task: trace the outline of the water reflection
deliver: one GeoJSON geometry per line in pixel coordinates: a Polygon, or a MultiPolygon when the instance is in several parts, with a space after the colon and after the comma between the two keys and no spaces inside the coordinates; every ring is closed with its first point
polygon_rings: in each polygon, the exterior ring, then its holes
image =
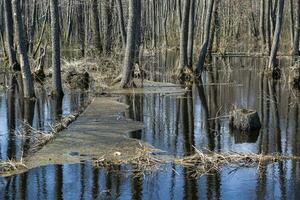
{"type": "MultiPolygon", "coordinates": [[[[179,96],[161,94],[129,95],[123,96],[122,101],[130,106],[124,114],[128,117],[142,122],[146,125],[143,130],[130,133],[129,136],[147,142],[171,155],[178,156],[192,155],[196,148],[203,151],[207,150],[219,152],[248,152],[268,154],[273,153],[300,156],[299,137],[299,99],[290,90],[285,82],[274,82],[268,79],[268,75],[260,72],[267,60],[248,58],[226,58],[225,60],[214,58],[214,63],[203,76],[203,80],[193,85],[185,95],[179,96]],[[237,107],[243,107],[257,110],[260,116],[263,127],[259,132],[245,133],[230,129],[227,116],[229,111],[237,107]],[[223,69],[230,66],[229,72],[223,69]]],[[[187,168],[174,164],[168,164],[163,170],[143,175],[135,172],[132,166],[114,166],[107,168],[96,169],[90,162],[72,165],[54,166],[41,167],[20,175],[6,178],[0,178],[0,199],[138,199],[269,199],[297,199],[300,194],[300,165],[298,160],[272,163],[263,163],[258,167],[244,167],[236,168],[225,166],[219,171],[213,169],[210,173],[197,178],[192,176],[195,172],[193,168],[187,168]]],[[[62,101],[47,98],[46,94],[40,94],[45,97],[38,99],[35,104],[35,109],[32,126],[47,130],[46,122],[57,120],[60,116],[79,108],[84,97],[70,92],[62,101]]],[[[26,108],[26,104],[17,98],[13,98],[15,102],[8,105],[13,95],[3,94],[0,99],[0,123],[4,123],[6,127],[0,126],[1,131],[4,130],[5,135],[1,141],[1,156],[5,154],[8,146],[13,146],[12,155],[16,155],[20,144],[14,139],[8,143],[10,135],[15,135],[15,130],[19,128],[20,120],[14,119],[24,119],[26,115],[19,111],[26,108]],[[14,116],[6,116],[7,112],[6,107],[14,116]]],[[[151,80],[168,81],[172,79],[165,73],[177,63],[172,55],[164,56],[159,54],[150,59],[156,60],[152,68],[148,65],[151,80]]],[[[282,66],[287,65],[289,61],[281,61],[282,66]]]]}
{"type": "Polygon", "coordinates": [[[260,67],[265,63],[265,59],[241,58],[230,58],[229,62],[232,68],[230,73],[219,67],[221,61],[215,59],[214,64],[206,73],[203,77],[203,81],[197,83],[183,96],[166,95],[160,94],[131,95],[124,97],[124,102],[129,105],[127,116],[145,123],[146,128],[140,132],[133,133],[132,136],[147,142],[171,154],[178,156],[192,155],[195,147],[200,150],[206,150],[222,152],[235,151],[233,152],[271,153],[294,154],[295,150],[300,148],[295,143],[299,130],[298,97],[293,95],[288,86],[284,83],[270,80],[267,75],[261,72],[260,67]],[[236,130],[231,130],[229,126],[228,113],[235,108],[250,108],[258,111],[264,128],[259,131],[248,133],[242,133],[236,130]],[[252,66],[246,69],[239,66],[252,66]]]}
{"type": "Polygon", "coordinates": [[[50,125],[60,120],[64,116],[77,111],[81,107],[88,102],[88,93],[72,91],[67,93],[64,98],[57,99],[46,95],[46,91],[42,88],[37,91],[37,100],[28,100],[24,99],[19,84],[20,82],[17,75],[10,75],[8,82],[9,83],[7,91],[0,92],[0,161],[9,159],[12,160],[19,160],[30,152],[34,139],[32,136],[32,129],[43,131],[50,131],[50,125]]]}
{"type": "Polygon", "coordinates": [[[175,165],[168,165],[165,170],[155,172],[151,174],[138,174],[129,166],[117,166],[98,169],[94,168],[90,162],[86,162],[81,164],[57,166],[47,166],[38,168],[21,175],[5,178],[0,178],[0,199],[121,199],[163,199],[236,199],[237,196],[243,199],[295,199],[299,193],[299,165],[292,167],[293,163],[289,162],[283,162],[284,176],[276,176],[277,170],[282,163],[270,164],[257,173],[255,168],[242,168],[236,169],[224,167],[221,171],[212,171],[208,174],[197,178],[191,176],[192,169],[185,168],[175,165]]]}

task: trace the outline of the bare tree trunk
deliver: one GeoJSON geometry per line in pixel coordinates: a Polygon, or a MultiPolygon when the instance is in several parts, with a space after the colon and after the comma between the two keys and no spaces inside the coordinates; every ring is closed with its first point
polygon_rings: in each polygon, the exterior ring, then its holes
{"type": "Polygon", "coordinates": [[[293,50],[292,54],[295,56],[299,56],[300,54],[299,47],[300,25],[300,0],[297,0],[296,3],[296,17],[295,32],[294,37],[293,50]]]}
{"type": "Polygon", "coordinates": [[[213,61],[212,60],[212,52],[214,44],[214,41],[216,33],[216,29],[219,29],[219,7],[221,0],[216,0],[215,5],[214,3],[213,14],[213,21],[212,23],[210,36],[209,40],[209,44],[208,49],[207,56],[206,56],[209,62],[213,61]]]}
{"type": "Polygon", "coordinates": [[[267,15],[267,26],[266,24],[267,28],[267,43],[268,55],[270,55],[272,42],[271,36],[272,38],[271,22],[271,5],[272,0],[266,0],[268,1],[267,8],[266,17],[267,15]]]}
{"type": "Polygon", "coordinates": [[[33,49],[34,38],[35,34],[36,27],[36,23],[37,7],[37,3],[36,1],[38,0],[34,0],[33,5],[34,6],[33,9],[32,17],[31,21],[30,34],[29,49],[29,52],[32,53],[33,49]]]}
{"type": "Polygon", "coordinates": [[[136,12],[137,10],[136,18],[137,16],[136,23],[137,23],[136,26],[137,30],[135,32],[136,45],[135,52],[135,64],[140,64],[140,59],[139,61],[140,55],[140,51],[141,35],[141,8],[142,10],[141,5],[141,0],[137,0],[137,5],[136,12]]]}
{"type": "Polygon", "coordinates": [[[5,12],[5,26],[6,30],[5,31],[6,35],[6,39],[7,53],[8,55],[10,68],[16,71],[18,71],[20,70],[20,66],[17,60],[15,48],[14,50],[14,30],[13,26],[14,26],[13,20],[12,9],[11,0],[4,0],[5,12]]]}
{"type": "Polygon", "coordinates": [[[53,76],[52,74],[53,82],[53,89],[52,94],[56,96],[63,96],[63,92],[61,78],[61,72],[60,43],[60,34],[59,15],[58,0],[50,0],[51,21],[51,28],[52,48],[52,60],[53,76]]]}
{"type": "Polygon", "coordinates": [[[191,0],[185,0],[184,3],[184,7],[183,16],[180,33],[180,57],[179,74],[181,75],[183,71],[183,69],[187,67],[188,61],[187,54],[188,36],[189,19],[190,1],[191,0]]]}
{"type": "Polygon", "coordinates": [[[260,36],[262,44],[262,50],[264,53],[266,46],[266,38],[265,23],[265,0],[261,0],[260,15],[260,36]]]}
{"type": "Polygon", "coordinates": [[[196,69],[195,71],[196,75],[198,75],[200,76],[204,69],[205,60],[208,46],[210,34],[211,21],[213,8],[214,2],[214,0],[210,0],[209,2],[207,11],[206,16],[205,25],[204,36],[204,40],[200,50],[199,57],[196,69]]]}
{"type": "Polygon", "coordinates": [[[122,0],[116,0],[117,2],[118,12],[120,27],[121,34],[123,46],[124,50],[126,47],[126,32],[124,18],[124,14],[123,9],[122,0]]]}
{"type": "Polygon", "coordinates": [[[34,84],[32,78],[30,67],[29,59],[26,50],[26,43],[24,33],[24,29],[21,12],[20,7],[20,0],[13,0],[13,7],[12,5],[14,16],[13,14],[14,18],[15,24],[14,22],[16,36],[18,41],[18,49],[20,56],[20,62],[23,81],[24,93],[24,97],[27,98],[34,98],[35,96],[34,84]]]}
{"type": "Polygon", "coordinates": [[[293,49],[294,38],[295,29],[294,31],[295,28],[293,27],[295,27],[294,20],[294,0],[290,0],[290,8],[289,6],[290,10],[290,28],[291,42],[291,46],[293,49]]]}
{"type": "Polygon", "coordinates": [[[80,46],[81,56],[84,57],[85,55],[85,23],[84,17],[85,17],[83,13],[84,9],[84,1],[79,1],[77,4],[77,14],[78,30],[78,37],[80,46]]]}
{"type": "Polygon", "coordinates": [[[189,17],[189,23],[188,36],[187,53],[187,60],[188,58],[187,64],[190,69],[192,69],[193,61],[193,55],[194,41],[194,37],[195,15],[195,0],[191,0],[190,4],[189,17]]]}
{"type": "Polygon", "coordinates": [[[140,23],[137,22],[138,16],[138,10],[137,12],[138,2],[136,2],[141,0],[129,0],[129,16],[127,30],[127,38],[126,49],[123,64],[123,70],[122,74],[121,87],[124,88],[132,86],[132,82],[134,70],[135,52],[137,47],[136,43],[137,43],[136,37],[136,33],[135,32],[141,30],[139,29],[141,28],[136,26],[140,23]]]}
{"type": "Polygon", "coordinates": [[[283,18],[284,4],[285,3],[284,0],[278,0],[278,10],[276,20],[276,24],[275,28],[274,35],[271,52],[269,60],[269,68],[272,69],[273,69],[273,78],[279,78],[280,76],[280,69],[279,71],[278,65],[277,54],[279,46],[280,38],[282,27],[283,18]]]}
{"type": "Polygon", "coordinates": [[[102,52],[102,48],[100,36],[99,18],[98,8],[98,4],[97,0],[92,0],[92,9],[93,25],[93,32],[94,44],[96,48],[99,52],[102,52]]]}

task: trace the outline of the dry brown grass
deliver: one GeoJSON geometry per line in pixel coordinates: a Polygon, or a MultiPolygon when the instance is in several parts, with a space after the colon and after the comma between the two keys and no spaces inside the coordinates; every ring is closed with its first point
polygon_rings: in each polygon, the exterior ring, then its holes
{"type": "Polygon", "coordinates": [[[7,160],[9,161],[4,161],[0,162],[0,174],[10,173],[10,172],[19,170],[23,170],[27,168],[22,162],[12,161],[14,160],[7,160]]]}
{"type": "Polygon", "coordinates": [[[177,158],[174,162],[188,168],[193,168],[194,174],[196,176],[208,174],[212,171],[219,171],[223,166],[234,167],[238,168],[241,167],[255,167],[259,168],[267,163],[275,163],[280,161],[295,160],[300,160],[300,157],[290,156],[286,156],[274,154],[275,155],[252,154],[253,153],[245,154],[233,152],[229,153],[219,153],[211,152],[205,153],[198,151],[195,155],[178,159],[177,158]]]}
{"type": "MultiPolygon", "coordinates": [[[[131,171],[134,171],[140,173],[144,173],[151,172],[155,171],[159,169],[161,165],[165,163],[165,160],[163,160],[159,158],[154,156],[154,153],[159,151],[159,150],[149,147],[146,146],[140,143],[140,147],[136,149],[134,156],[127,159],[118,158],[114,159],[106,159],[102,157],[96,160],[94,163],[95,166],[100,168],[105,167],[107,167],[119,165],[129,165],[132,167],[131,171]]],[[[120,152],[115,152],[116,155],[120,152]]]]}
{"type": "Polygon", "coordinates": [[[90,58],[86,58],[79,60],[64,61],[63,68],[62,66],[62,71],[65,75],[68,71],[74,71],[78,73],[88,72],[93,86],[93,90],[96,91],[102,91],[109,88],[113,82],[119,75],[121,72],[121,63],[122,59],[120,55],[116,54],[115,54],[105,57],[90,58]]]}
{"type": "Polygon", "coordinates": [[[145,173],[150,173],[158,170],[163,169],[162,167],[167,164],[174,164],[182,166],[188,169],[192,172],[192,176],[202,176],[208,174],[212,172],[218,171],[224,166],[236,168],[245,167],[257,167],[257,171],[268,164],[270,164],[282,161],[293,160],[300,160],[300,157],[290,156],[286,156],[274,154],[275,155],[251,154],[252,153],[246,154],[233,152],[223,153],[218,153],[207,151],[205,153],[197,150],[195,154],[191,156],[179,158],[168,157],[164,157],[155,156],[154,153],[160,150],[147,147],[141,144],[141,147],[137,149],[135,156],[129,159],[121,160],[111,160],[113,159],[108,160],[102,157],[95,161],[95,167],[103,167],[107,168],[112,166],[127,165],[132,166],[132,171],[144,174],[145,173]]]}

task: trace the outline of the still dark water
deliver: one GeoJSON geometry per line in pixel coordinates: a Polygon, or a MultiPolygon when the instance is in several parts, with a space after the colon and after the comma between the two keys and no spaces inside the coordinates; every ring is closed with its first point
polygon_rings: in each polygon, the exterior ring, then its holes
{"type": "MultiPolygon", "coordinates": [[[[129,136],[149,143],[155,147],[161,149],[170,155],[179,156],[191,155],[195,152],[194,148],[219,152],[272,153],[300,156],[299,94],[291,89],[288,80],[288,76],[284,76],[281,82],[273,82],[260,72],[265,65],[266,60],[259,58],[228,58],[224,61],[215,58],[214,63],[203,76],[203,84],[192,85],[189,92],[182,96],[155,94],[135,95],[123,96],[120,100],[130,105],[127,116],[143,122],[146,126],[143,130],[129,134],[129,136]],[[235,107],[251,108],[258,111],[263,125],[261,131],[249,135],[230,130],[226,116],[235,107]],[[225,66],[231,65],[231,70],[224,71],[225,66]]],[[[224,167],[219,171],[212,171],[208,174],[200,177],[192,177],[193,169],[189,169],[176,165],[168,164],[163,170],[144,175],[131,172],[130,166],[120,166],[98,169],[94,168],[91,162],[72,165],[54,166],[46,166],[34,169],[23,174],[6,178],[0,178],[0,199],[131,199],[151,199],[155,200],[176,199],[299,199],[300,193],[300,163],[296,161],[286,161],[272,164],[265,164],[263,168],[252,167],[238,168],[224,167]]],[[[176,66],[176,60],[172,54],[166,56],[158,55],[149,59],[150,79],[154,80],[171,81],[171,76],[166,75],[170,68],[176,66]]],[[[10,132],[7,123],[9,118],[7,110],[9,98],[6,91],[1,94],[0,112],[1,134],[0,138],[2,159],[8,157],[8,150],[18,142],[9,142],[10,132]]],[[[46,99],[40,105],[43,115],[39,118],[34,115],[33,126],[47,130],[47,125],[39,126],[40,119],[46,124],[52,120],[51,104],[46,99]]],[[[77,104],[72,103],[72,94],[64,97],[62,109],[64,114],[70,113],[73,105],[80,106],[80,95],[75,95],[77,104]]],[[[290,61],[282,59],[281,66],[290,66],[290,61]]],[[[22,117],[16,114],[16,121],[22,121],[22,117]]]]}

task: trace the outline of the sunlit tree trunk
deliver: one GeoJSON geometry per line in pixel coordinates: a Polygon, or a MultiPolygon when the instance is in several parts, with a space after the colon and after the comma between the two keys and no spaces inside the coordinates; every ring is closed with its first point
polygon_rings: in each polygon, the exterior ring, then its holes
{"type": "Polygon", "coordinates": [[[180,59],[179,72],[180,74],[184,71],[182,70],[187,67],[188,61],[187,54],[188,36],[189,19],[190,1],[191,0],[184,0],[184,8],[182,21],[180,33],[180,59]]]}
{"type": "Polygon", "coordinates": [[[196,72],[196,75],[201,75],[204,69],[205,60],[208,46],[209,42],[210,33],[211,23],[212,14],[214,2],[214,0],[210,0],[208,6],[206,16],[204,34],[204,38],[203,43],[200,50],[198,61],[195,72],[196,72]]]}
{"type": "Polygon", "coordinates": [[[137,27],[139,23],[137,22],[138,16],[137,17],[138,13],[137,9],[138,7],[138,2],[136,2],[141,0],[129,0],[129,14],[127,30],[127,41],[125,54],[123,64],[123,68],[121,84],[120,86],[123,88],[129,87],[133,86],[132,80],[133,78],[134,68],[135,54],[137,46],[136,31],[140,31],[140,27],[137,27]]]}
{"type": "Polygon", "coordinates": [[[284,6],[285,1],[283,0],[278,0],[278,8],[276,20],[276,26],[275,28],[273,40],[271,52],[269,60],[269,68],[272,69],[273,69],[273,76],[274,78],[278,78],[279,75],[280,77],[280,74],[278,66],[277,54],[279,46],[280,38],[282,27],[283,18],[284,6]]]}

